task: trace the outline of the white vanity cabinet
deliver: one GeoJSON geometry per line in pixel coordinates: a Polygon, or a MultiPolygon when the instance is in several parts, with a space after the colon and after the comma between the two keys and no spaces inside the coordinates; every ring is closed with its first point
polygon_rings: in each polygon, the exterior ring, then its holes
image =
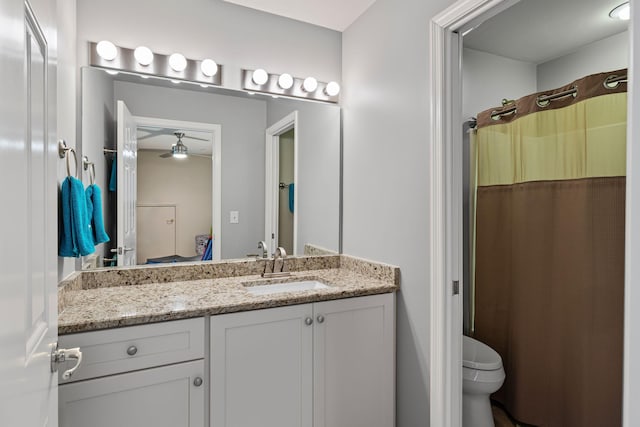
{"type": "Polygon", "coordinates": [[[138,427],[142,426],[167,427],[205,427],[207,385],[205,361],[205,318],[191,319],[60,336],[60,345],[66,348],[79,346],[83,354],[83,363],[68,382],[61,379],[59,389],[59,426],[64,427],[138,427]]]}
{"type": "Polygon", "coordinates": [[[392,427],[395,423],[395,294],[390,293],[377,295],[215,316],[211,318],[211,427],[245,427],[250,426],[273,427],[392,427]]]}

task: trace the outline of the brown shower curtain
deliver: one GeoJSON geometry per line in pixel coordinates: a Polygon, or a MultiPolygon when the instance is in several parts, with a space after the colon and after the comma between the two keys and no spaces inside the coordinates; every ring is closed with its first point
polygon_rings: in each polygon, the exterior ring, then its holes
{"type": "Polygon", "coordinates": [[[502,357],[506,374],[505,385],[493,396],[518,422],[545,427],[621,426],[623,326],[626,115],[626,82],[604,82],[609,76],[626,76],[626,69],[586,77],[557,90],[527,96],[497,110],[488,110],[478,115],[478,129],[475,141],[477,176],[475,276],[475,337],[493,347],[502,357]],[[577,91],[547,101],[539,96],[562,94],[577,91]]]}

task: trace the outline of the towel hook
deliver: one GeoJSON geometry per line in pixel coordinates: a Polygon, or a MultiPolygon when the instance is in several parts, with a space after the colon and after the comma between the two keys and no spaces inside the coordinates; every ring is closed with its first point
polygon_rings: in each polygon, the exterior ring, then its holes
{"type": "Polygon", "coordinates": [[[95,182],[95,164],[92,162],[90,162],[87,156],[83,156],[83,168],[85,171],[89,170],[89,175],[90,183],[92,186],[95,182]]]}
{"type": "Polygon", "coordinates": [[[71,172],[70,161],[70,156],[67,155],[70,151],[73,155],[76,167],[75,170],[75,177],[79,176],[78,175],[78,162],[76,152],[74,148],[67,146],[66,141],[62,140],[58,140],[58,151],[59,157],[63,159],[66,157],[67,176],[72,176],[71,172]]]}

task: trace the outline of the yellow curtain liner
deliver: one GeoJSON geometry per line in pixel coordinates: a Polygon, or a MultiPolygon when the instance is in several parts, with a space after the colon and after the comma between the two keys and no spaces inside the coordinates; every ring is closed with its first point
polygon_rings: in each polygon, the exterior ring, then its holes
{"type": "Polygon", "coordinates": [[[507,185],[524,182],[620,176],[626,176],[626,91],[612,94],[599,95],[578,101],[564,107],[524,114],[487,126],[487,114],[491,114],[490,109],[478,116],[479,126],[475,140],[478,158],[477,186],[507,185]],[[480,127],[481,119],[486,124],[480,127]]]}

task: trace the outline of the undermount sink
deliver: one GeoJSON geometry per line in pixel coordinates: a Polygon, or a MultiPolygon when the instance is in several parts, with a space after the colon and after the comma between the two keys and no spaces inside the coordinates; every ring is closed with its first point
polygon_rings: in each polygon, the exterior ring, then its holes
{"type": "Polygon", "coordinates": [[[315,279],[302,280],[276,283],[268,283],[264,284],[252,283],[245,283],[244,285],[246,290],[253,295],[264,295],[289,292],[297,292],[301,291],[325,289],[329,287],[329,286],[315,279]]]}

